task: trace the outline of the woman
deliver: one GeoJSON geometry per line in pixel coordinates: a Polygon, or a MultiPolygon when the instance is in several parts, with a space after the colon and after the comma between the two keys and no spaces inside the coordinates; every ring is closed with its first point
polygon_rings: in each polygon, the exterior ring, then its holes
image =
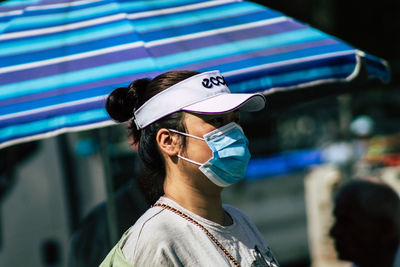
{"type": "Polygon", "coordinates": [[[140,266],[278,266],[277,262],[254,224],[239,209],[221,203],[221,190],[243,178],[250,158],[247,139],[239,125],[239,108],[243,111],[258,111],[265,106],[265,98],[259,94],[231,94],[224,79],[218,71],[200,73],[192,71],[171,71],[152,79],[141,79],[134,82],[127,88],[118,88],[108,96],[106,107],[110,117],[119,122],[131,121],[130,129],[134,142],[138,144],[138,150],[146,173],[141,180],[141,185],[152,207],[128,230],[119,243],[103,262],[104,266],[117,257],[119,261],[140,266]]]}

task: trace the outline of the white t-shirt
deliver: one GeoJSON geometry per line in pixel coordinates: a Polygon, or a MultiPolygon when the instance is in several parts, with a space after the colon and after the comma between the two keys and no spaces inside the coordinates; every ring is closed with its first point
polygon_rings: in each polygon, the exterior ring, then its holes
{"type": "Polygon", "coordinates": [[[399,267],[400,265],[400,243],[399,243],[395,256],[393,262],[393,267],[399,267]]]}
{"type": "MultiPolygon", "coordinates": [[[[125,240],[122,244],[122,250],[125,258],[136,266],[230,266],[234,266],[221,249],[197,226],[173,212],[159,207],[152,207],[132,226],[125,240]]],[[[233,225],[223,226],[201,217],[185,209],[172,200],[162,196],[157,202],[166,204],[184,213],[205,227],[242,266],[262,266],[275,267],[279,266],[263,238],[252,222],[239,210],[229,205],[223,205],[224,210],[233,218],[233,225]]]]}

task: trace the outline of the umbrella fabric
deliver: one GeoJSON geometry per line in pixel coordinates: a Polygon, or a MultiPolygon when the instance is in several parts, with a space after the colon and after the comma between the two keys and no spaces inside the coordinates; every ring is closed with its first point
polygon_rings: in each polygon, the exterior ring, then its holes
{"type": "Polygon", "coordinates": [[[263,92],[267,94],[277,91],[336,81],[348,81],[357,76],[361,64],[365,63],[368,75],[386,81],[390,78],[388,68],[385,61],[364,53],[333,37],[268,8],[250,2],[229,0],[204,1],[194,0],[149,0],[145,1],[111,0],[79,0],[75,1],[59,0],[45,1],[35,0],[11,1],[0,3],[0,148],[10,145],[55,135],[59,133],[100,127],[112,124],[104,109],[105,98],[115,87],[127,85],[136,78],[153,77],[168,70],[185,69],[204,71],[217,69],[221,71],[234,92],[263,92]]]}

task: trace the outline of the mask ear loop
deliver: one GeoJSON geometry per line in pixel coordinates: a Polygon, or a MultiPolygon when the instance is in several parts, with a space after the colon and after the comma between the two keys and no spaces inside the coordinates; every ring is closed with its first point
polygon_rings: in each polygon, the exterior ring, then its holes
{"type": "MultiPolygon", "coordinates": [[[[205,141],[204,138],[200,138],[200,137],[185,133],[172,129],[168,129],[169,131],[186,136],[194,138],[200,140],[205,141]]],[[[178,154],[177,157],[178,157],[184,160],[199,166],[203,165],[203,164],[193,160],[189,159],[178,154]]]]}
{"type": "Polygon", "coordinates": [[[196,161],[189,159],[178,154],[177,153],[177,157],[178,157],[184,160],[199,166],[200,166],[204,165],[196,161]]]}
{"type": "Polygon", "coordinates": [[[194,138],[200,140],[205,141],[205,139],[197,136],[186,133],[181,132],[173,129],[168,129],[169,131],[180,134],[186,136],[194,138]]]}

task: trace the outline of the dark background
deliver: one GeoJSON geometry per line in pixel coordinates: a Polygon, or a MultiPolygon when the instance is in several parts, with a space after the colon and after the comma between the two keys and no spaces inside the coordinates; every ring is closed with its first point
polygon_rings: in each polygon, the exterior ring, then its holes
{"type": "Polygon", "coordinates": [[[400,10],[400,1],[392,0],[369,1],[353,0],[280,0],[260,1],[253,1],[284,13],[296,19],[309,24],[325,32],[333,35],[362,50],[371,54],[388,60],[392,68],[393,74],[393,82],[399,83],[398,75],[399,71],[400,45],[400,40],[399,36],[400,28],[400,21],[398,18],[400,10]]]}
{"type": "Polygon", "coordinates": [[[319,146],[325,143],[351,138],[351,134],[343,128],[343,110],[348,118],[347,125],[359,115],[368,115],[375,121],[374,135],[391,135],[400,131],[400,81],[399,77],[400,69],[400,20],[396,17],[400,16],[400,1],[394,0],[369,1],[353,0],[275,0],[263,1],[252,1],[283,13],[297,20],[338,38],[362,51],[386,60],[390,66],[391,80],[388,84],[383,84],[379,81],[363,81],[350,86],[337,84],[309,90],[300,90],[296,92],[267,96],[267,108],[263,111],[243,120],[247,135],[251,138],[253,156],[260,157],[288,150],[306,149],[319,146]],[[307,128],[304,132],[299,131],[299,124],[307,128]]]}

